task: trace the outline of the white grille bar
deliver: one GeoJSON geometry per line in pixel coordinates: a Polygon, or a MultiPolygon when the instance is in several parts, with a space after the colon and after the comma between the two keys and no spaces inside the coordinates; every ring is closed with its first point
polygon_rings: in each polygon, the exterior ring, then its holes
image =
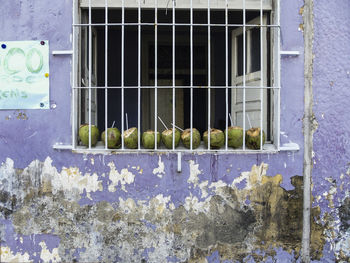
{"type": "MultiPolygon", "coordinates": [[[[264,86],[264,58],[263,53],[264,55],[263,44],[263,40],[264,42],[263,35],[263,29],[264,28],[260,27],[260,86],[264,86]]],[[[262,89],[260,89],[260,147],[258,148],[262,149],[263,143],[263,135],[264,131],[263,122],[263,94],[264,90],[262,89]]],[[[263,25],[263,0],[260,0],[260,25],[263,25]]]]}
{"type": "Polygon", "coordinates": [[[140,151],[141,147],[141,101],[141,55],[141,0],[138,0],[138,88],[137,86],[138,92],[138,148],[140,151]]]}
{"type": "MultiPolygon", "coordinates": [[[[147,0],[142,2],[142,8],[153,8],[156,4],[160,8],[167,8],[168,4],[168,0],[147,0]]],[[[225,9],[225,1],[221,0],[211,0],[210,7],[212,9],[225,9]]],[[[178,9],[187,9],[191,8],[191,3],[187,0],[176,0],[176,4],[178,9]]],[[[246,10],[258,10],[257,6],[260,0],[246,0],[246,10]]],[[[238,10],[243,8],[242,2],[239,0],[229,0],[229,8],[232,9],[238,9],[238,10]]],[[[206,9],[208,4],[203,0],[193,0],[193,7],[200,9],[206,9]]],[[[128,0],[125,4],[125,8],[138,8],[138,0],[128,0]]],[[[122,0],[108,0],[108,4],[112,9],[112,7],[117,8],[122,5],[122,0]]],[[[104,0],[92,0],[92,4],[94,8],[104,8],[104,0]]],[[[272,10],[272,0],[263,0],[263,6],[264,10],[272,10]]],[[[89,0],[81,0],[80,7],[85,8],[89,8],[89,0]]]]}
{"type": "Polygon", "coordinates": [[[121,149],[124,150],[124,106],[124,51],[125,51],[124,47],[124,43],[125,31],[124,33],[125,27],[124,23],[125,21],[125,0],[122,0],[122,30],[121,47],[122,51],[121,52],[121,87],[122,85],[121,94],[121,101],[122,99],[121,108],[121,119],[122,139],[122,144],[121,149]]]}
{"type": "MultiPolygon", "coordinates": [[[[78,28],[78,30],[74,27],[72,27],[72,45],[73,49],[72,58],[72,72],[71,87],[73,87],[77,86],[77,81],[78,63],[77,59],[78,51],[78,46],[77,35],[80,28],[78,28]]],[[[72,145],[74,148],[77,144],[77,122],[78,124],[77,117],[78,108],[77,105],[77,90],[72,88],[72,109],[71,120],[72,122],[71,127],[72,131],[72,135],[71,142],[72,140],[72,145]]],[[[78,4],[77,0],[73,0],[73,23],[76,23],[78,18],[78,4]]]]}
{"type": "Polygon", "coordinates": [[[173,84],[172,93],[172,107],[173,105],[172,112],[172,120],[173,118],[172,125],[173,123],[172,132],[173,132],[172,139],[172,147],[173,151],[175,148],[175,127],[176,119],[175,114],[176,102],[175,85],[176,87],[175,76],[176,71],[175,73],[176,68],[175,61],[175,45],[176,41],[175,36],[175,0],[172,0],[172,11],[173,9],[172,16],[173,25],[172,28],[172,38],[173,36],[172,45],[172,86],[173,84]]]}
{"type": "Polygon", "coordinates": [[[108,41],[108,4],[107,0],[105,0],[105,24],[106,22],[105,29],[105,149],[108,149],[108,87],[108,41]]]}
{"type": "Polygon", "coordinates": [[[211,121],[210,123],[211,117],[211,104],[210,106],[211,100],[211,69],[211,53],[210,55],[211,49],[211,38],[210,33],[211,35],[210,24],[210,0],[208,0],[208,12],[207,10],[208,18],[208,25],[209,23],[208,30],[208,73],[208,113],[207,111],[208,117],[208,150],[212,149],[211,148],[210,146],[211,144],[211,121]]]}
{"type": "Polygon", "coordinates": [[[245,3],[246,5],[246,0],[242,0],[243,2],[243,119],[242,117],[243,121],[243,150],[246,150],[245,139],[246,121],[246,8],[245,3]]]}
{"type": "MultiPolygon", "coordinates": [[[[228,86],[228,88],[237,89],[280,89],[280,87],[266,86],[245,86],[247,87],[241,86],[228,86]]],[[[206,87],[202,86],[180,86],[180,85],[173,88],[178,89],[192,89],[190,88],[197,89],[203,89],[206,87]]],[[[111,89],[123,89],[121,88],[128,89],[134,89],[139,87],[137,86],[123,86],[125,87],[119,86],[109,86],[106,88],[111,89]]],[[[211,86],[212,89],[226,89],[226,86],[211,86]]],[[[174,87],[172,86],[158,86],[159,89],[170,89],[174,87]]],[[[144,89],[154,89],[154,86],[142,86],[139,88],[144,89]]],[[[90,87],[78,86],[77,87],[73,87],[73,89],[87,89],[90,87]]],[[[105,89],[105,86],[98,86],[92,88],[96,89],[105,89]]]]}
{"type": "MultiPolygon", "coordinates": [[[[153,26],[156,24],[154,23],[139,22],[137,23],[90,23],[92,24],[87,23],[73,24],[74,27],[86,27],[90,26],[99,27],[107,25],[110,26],[123,26],[121,25],[130,26],[136,26],[140,25],[147,26],[153,26]]],[[[175,25],[178,27],[187,27],[193,25],[191,26],[202,27],[206,27],[210,26],[214,27],[226,27],[226,23],[222,24],[205,23],[197,24],[179,23],[175,25]]],[[[172,27],[174,23],[157,23],[158,26],[167,26],[172,27]]],[[[261,27],[268,28],[278,28],[281,26],[277,25],[264,25],[261,27]]],[[[244,25],[242,24],[227,24],[228,27],[241,27],[244,25]]],[[[246,27],[260,27],[260,24],[246,24],[246,27]]],[[[285,52],[292,52],[290,55],[295,55],[299,54],[301,52],[295,51],[282,51],[285,52]],[[295,52],[299,53],[295,54],[295,52]]],[[[65,53],[63,54],[70,54],[70,51],[64,51],[65,53]]],[[[56,54],[58,54],[59,51],[56,51],[56,54]]],[[[286,53],[286,55],[289,55],[289,54],[286,53]]],[[[283,54],[285,53],[280,53],[283,54]]]]}
{"type": "Polygon", "coordinates": [[[191,0],[190,13],[190,87],[191,85],[190,92],[190,150],[193,150],[193,0],[191,0]]]}
{"type": "Polygon", "coordinates": [[[157,94],[158,82],[158,44],[157,46],[158,40],[158,25],[157,27],[158,19],[158,0],[155,0],[155,27],[154,25],[155,31],[155,76],[155,85],[154,89],[155,103],[154,123],[155,127],[155,149],[156,151],[158,147],[157,142],[157,128],[158,117],[157,119],[158,114],[158,110],[157,106],[158,102],[157,100],[158,96],[157,94]]]}
{"type": "Polygon", "coordinates": [[[228,91],[228,84],[229,86],[228,79],[228,55],[229,57],[228,50],[228,0],[225,0],[226,7],[225,8],[225,87],[226,85],[225,94],[225,100],[226,104],[225,115],[225,126],[226,130],[225,137],[225,150],[229,149],[228,148],[228,114],[229,114],[228,110],[229,106],[228,91]]]}
{"type": "MultiPolygon", "coordinates": [[[[88,70],[89,78],[88,84],[89,86],[89,100],[88,104],[89,104],[88,116],[89,132],[89,139],[88,146],[90,150],[91,148],[91,127],[92,123],[91,114],[92,108],[91,110],[92,103],[91,96],[92,96],[91,92],[92,80],[92,26],[90,25],[89,28],[89,52],[88,50],[89,56],[89,72],[88,70]]],[[[89,0],[89,24],[90,24],[92,19],[91,0],[89,0]]]]}

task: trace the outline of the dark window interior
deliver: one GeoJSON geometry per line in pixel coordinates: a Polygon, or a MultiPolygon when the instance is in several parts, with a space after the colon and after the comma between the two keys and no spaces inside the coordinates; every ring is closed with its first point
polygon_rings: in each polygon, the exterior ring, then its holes
{"type": "MultiPolygon", "coordinates": [[[[195,88],[193,93],[194,97],[193,112],[193,127],[197,128],[201,133],[207,129],[208,123],[207,109],[208,105],[208,64],[208,26],[193,26],[193,58],[194,66],[193,85],[202,88],[195,88]]],[[[124,59],[124,87],[131,87],[124,89],[125,103],[125,111],[128,115],[129,127],[137,126],[138,98],[138,25],[125,26],[124,59]]],[[[190,86],[190,26],[176,26],[175,37],[176,41],[175,58],[176,72],[175,77],[177,84],[185,86],[190,86]]],[[[172,26],[158,25],[158,86],[172,86],[172,26]]],[[[225,27],[211,26],[211,86],[225,86],[225,27]]],[[[141,66],[141,86],[154,86],[155,70],[154,25],[142,25],[141,34],[142,45],[141,66]],[[149,43],[144,48],[145,42],[149,43]]],[[[110,25],[108,31],[108,87],[121,86],[121,25],[110,25]]],[[[213,102],[211,110],[212,118],[212,127],[224,130],[226,118],[225,88],[213,89],[211,95],[213,102]]],[[[105,26],[95,26],[98,38],[97,43],[97,86],[105,86],[105,26]]],[[[110,127],[115,120],[115,127],[121,128],[121,89],[108,89],[108,126],[110,127]]],[[[105,89],[97,89],[97,100],[98,125],[102,131],[105,126],[105,89]]],[[[184,87],[182,95],[183,128],[190,128],[190,89],[184,87]]],[[[253,70],[260,69],[260,29],[253,29],[254,46],[251,45],[253,57],[252,64],[253,70]]],[[[158,23],[172,23],[172,10],[158,9],[158,23]]],[[[225,12],[221,10],[216,11],[211,10],[211,24],[225,24],[225,12]]],[[[176,10],[176,22],[181,24],[190,23],[190,10],[176,10]]],[[[194,24],[207,24],[207,10],[195,10],[194,15],[194,24]]],[[[121,23],[122,9],[110,9],[108,15],[109,23],[121,23]]],[[[232,60],[231,47],[231,32],[237,28],[232,26],[229,30],[228,39],[229,66],[228,71],[229,85],[231,85],[232,60]]],[[[92,10],[92,23],[105,23],[105,11],[101,9],[92,10]]],[[[128,9],[125,12],[125,23],[138,23],[138,10],[128,9]]],[[[143,89],[142,94],[141,112],[149,110],[155,105],[147,101],[149,89],[143,89]]],[[[229,24],[242,24],[242,11],[229,11],[229,24]]],[[[142,23],[154,23],[154,9],[142,10],[142,23]]],[[[247,11],[246,18],[247,22],[261,14],[257,11],[247,11]]],[[[153,129],[150,125],[150,121],[154,116],[141,119],[142,127],[153,129]]],[[[242,51],[242,43],[238,43],[238,49],[242,51]]],[[[242,52],[239,53],[238,61],[242,60],[242,52]]],[[[85,17],[88,15],[87,10],[82,10],[85,17]]],[[[238,69],[238,73],[242,74],[242,65],[238,69]]],[[[229,102],[231,105],[231,95],[229,91],[229,102]]],[[[163,127],[158,125],[158,129],[163,131],[163,127]]]]}

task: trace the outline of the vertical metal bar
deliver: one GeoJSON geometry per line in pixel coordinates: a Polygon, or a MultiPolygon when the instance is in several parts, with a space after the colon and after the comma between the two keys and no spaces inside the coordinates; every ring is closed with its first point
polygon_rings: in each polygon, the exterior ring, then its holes
{"type": "Polygon", "coordinates": [[[277,148],[279,151],[280,147],[280,98],[280,94],[281,82],[280,78],[281,70],[281,65],[280,46],[280,2],[276,0],[277,9],[275,13],[276,13],[276,20],[278,27],[274,30],[277,30],[277,43],[275,48],[277,49],[277,76],[276,81],[278,88],[279,86],[278,93],[277,112],[277,127],[275,136],[277,141],[277,148]]]}
{"type": "Polygon", "coordinates": [[[246,119],[246,74],[246,0],[243,0],[243,117],[242,115],[243,123],[243,150],[246,150],[245,141],[246,119]]]}
{"type": "Polygon", "coordinates": [[[89,113],[88,111],[89,119],[89,143],[88,148],[91,149],[91,107],[91,95],[92,75],[92,25],[91,27],[92,22],[91,5],[91,0],[89,0],[89,52],[89,88],[88,86],[89,94],[89,113]]]}
{"type": "Polygon", "coordinates": [[[173,131],[172,140],[173,151],[175,148],[175,103],[176,105],[175,96],[175,88],[174,88],[176,84],[175,81],[175,40],[176,42],[175,35],[175,0],[172,0],[173,5],[172,6],[172,30],[172,35],[173,39],[172,48],[172,87],[173,85],[172,96],[173,104],[172,110],[173,128],[172,133],[173,131]]]}
{"type": "Polygon", "coordinates": [[[105,149],[108,149],[108,0],[105,0],[105,149]]]}
{"type": "Polygon", "coordinates": [[[264,66],[263,45],[263,0],[260,0],[260,150],[262,150],[263,144],[263,131],[264,133],[263,124],[263,88],[262,88],[264,85],[264,70],[265,70],[264,66]]]}
{"type": "Polygon", "coordinates": [[[210,150],[210,137],[211,129],[210,125],[211,113],[211,104],[210,106],[211,99],[210,94],[211,96],[211,87],[210,89],[211,83],[211,55],[210,57],[211,49],[211,35],[210,37],[211,32],[210,27],[211,29],[210,22],[210,0],[208,0],[208,23],[208,150],[210,150]]]}
{"type": "Polygon", "coordinates": [[[158,73],[157,69],[158,65],[157,55],[158,55],[157,51],[158,31],[158,24],[157,26],[158,21],[157,16],[158,18],[158,0],[155,0],[155,88],[154,92],[155,100],[155,113],[154,117],[155,131],[155,150],[157,150],[157,117],[158,113],[157,104],[157,95],[158,77],[158,73]]]}
{"type": "Polygon", "coordinates": [[[228,0],[225,0],[225,59],[225,82],[226,90],[225,88],[226,95],[225,93],[226,103],[226,113],[225,118],[226,124],[225,147],[226,151],[228,148],[228,124],[228,103],[229,105],[228,98],[228,0]]]}
{"type": "Polygon", "coordinates": [[[124,34],[125,12],[125,0],[122,0],[122,26],[121,31],[122,29],[121,48],[121,97],[122,101],[121,106],[121,120],[122,138],[122,150],[124,150],[124,36],[125,38],[124,34]]]}
{"type": "MultiPolygon", "coordinates": [[[[77,136],[76,131],[76,124],[77,126],[76,119],[77,115],[76,102],[76,91],[74,87],[77,87],[76,83],[77,75],[76,77],[77,67],[77,50],[78,50],[76,46],[76,27],[72,25],[72,45],[73,49],[72,60],[72,78],[71,82],[72,90],[72,120],[72,145],[73,149],[75,149],[77,144],[76,140],[77,136]]],[[[73,24],[77,23],[77,0],[73,0],[73,24]]],[[[80,28],[80,26],[78,30],[82,29],[80,28]]]]}
{"type": "MultiPolygon", "coordinates": [[[[141,114],[141,88],[140,90],[141,84],[141,0],[138,0],[138,147],[139,151],[141,147],[141,138],[140,134],[141,130],[141,122],[140,118],[141,114]]],[[[154,135],[157,136],[157,134],[154,135]]]]}
{"type": "Polygon", "coordinates": [[[276,135],[274,135],[278,138],[276,138],[277,142],[277,149],[280,150],[280,105],[281,101],[280,96],[281,90],[282,89],[278,88],[277,93],[277,103],[276,101],[277,107],[277,124],[276,135]]]}
{"type": "Polygon", "coordinates": [[[190,93],[190,127],[191,131],[190,136],[190,150],[193,150],[193,0],[191,0],[190,15],[190,84],[191,88],[190,93]]]}

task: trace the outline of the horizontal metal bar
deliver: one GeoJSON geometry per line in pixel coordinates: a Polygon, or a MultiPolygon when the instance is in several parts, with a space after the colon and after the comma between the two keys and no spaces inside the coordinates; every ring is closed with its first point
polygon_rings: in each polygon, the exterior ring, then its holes
{"type": "Polygon", "coordinates": [[[295,56],[299,56],[300,54],[300,52],[298,51],[280,51],[280,55],[284,55],[295,56]]]}
{"type": "Polygon", "coordinates": [[[52,50],[52,55],[71,55],[73,54],[73,50],[54,50],[53,52],[52,50]]]}
{"type": "MultiPolygon", "coordinates": [[[[174,23],[176,24],[170,23],[94,23],[90,24],[86,23],[88,24],[73,24],[73,26],[78,27],[99,26],[140,26],[156,26],[154,25],[161,26],[195,26],[199,27],[201,26],[206,27],[210,26],[217,27],[226,27],[226,24],[211,24],[205,23],[198,24],[182,23],[174,23]]],[[[268,25],[252,24],[247,24],[244,26],[249,27],[281,27],[278,25],[268,25]]],[[[227,24],[228,27],[242,27],[245,25],[241,24],[227,24]]]]}
{"type": "Polygon", "coordinates": [[[223,150],[188,150],[176,150],[178,149],[172,150],[163,149],[153,150],[149,150],[145,149],[135,150],[128,149],[117,151],[114,149],[105,150],[101,148],[102,149],[96,149],[92,148],[91,150],[87,149],[88,148],[84,149],[77,148],[79,149],[74,149],[71,151],[78,153],[99,153],[103,154],[107,153],[120,154],[145,154],[162,153],[167,154],[171,153],[175,153],[182,152],[180,153],[203,154],[207,153],[209,154],[213,154],[217,153],[224,154],[269,154],[276,153],[280,152],[276,149],[262,150],[227,150],[229,151],[223,150]]]}
{"type": "MultiPolygon", "coordinates": [[[[160,10],[164,10],[172,8],[168,0],[157,1],[153,0],[142,0],[141,7],[144,11],[145,9],[152,10],[156,6],[160,10]]],[[[226,7],[225,2],[220,0],[210,0],[210,9],[223,11],[226,7]]],[[[176,9],[182,9],[189,10],[191,7],[190,1],[186,0],[176,0],[176,9]]],[[[231,10],[242,10],[242,0],[230,0],[228,7],[231,10]]],[[[195,0],[192,6],[196,10],[203,10],[208,8],[206,1],[200,0],[195,0]]],[[[245,0],[246,10],[258,10],[257,4],[257,0],[245,0]]],[[[122,6],[122,0],[108,0],[108,7],[119,10],[122,6]]],[[[125,2],[125,8],[130,9],[135,9],[139,7],[138,1],[134,0],[129,0],[125,2]]],[[[105,8],[104,0],[92,0],[91,4],[92,8],[105,8]]],[[[263,9],[266,10],[273,10],[273,0],[264,0],[263,9]]],[[[81,8],[88,8],[90,5],[89,0],[80,0],[79,4],[81,8]]]]}
{"type": "MultiPolygon", "coordinates": [[[[130,89],[139,89],[137,88],[146,89],[153,89],[156,87],[152,86],[139,86],[141,87],[135,86],[123,86],[125,87],[119,86],[111,86],[107,87],[103,86],[99,86],[95,87],[96,86],[93,86],[89,87],[73,87],[73,89],[123,89],[121,88],[130,89]]],[[[217,89],[224,89],[226,88],[233,89],[280,89],[280,87],[271,87],[251,86],[210,86],[210,88],[217,89]]],[[[174,88],[179,89],[188,89],[193,88],[202,89],[206,89],[209,87],[205,86],[157,86],[158,89],[170,89],[174,88]]]]}

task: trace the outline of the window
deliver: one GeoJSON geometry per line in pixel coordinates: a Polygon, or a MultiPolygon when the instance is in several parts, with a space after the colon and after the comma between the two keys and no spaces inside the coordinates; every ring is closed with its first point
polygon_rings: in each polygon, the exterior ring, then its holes
{"type": "MultiPolygon", "coordinates": [[[[168,128],[195,128],[202,134],[206,131],[215,134],[214,128],[224,131],[230,126],[238,126],[245,130],[256,127],[261,129],[266,135],[266,142],[261,137],[258,144],[260,151],[278,150],[279,146],[279,33],[278,0],[121,0],[117,1],[103,0],[76,0],[75,5],[73,32],[74,43],[73,66],[73,145],[74,149],[85,148],[92,150],[110,150],[100,142],[96,144],[90,140],[87,146],[82,146],[78,139],[78,132],[80,124],[89,124],[97,126],[101,132],[113,126],[122,132],[121,147],[118,151],[161,151],[168,150],[162,144],[152,149],[145,149],[142,145],[141,134],[147,130],[155,130],[160,132],[168,128]],[[124,139],[124,131],[131,127],[138,127],[138,139],[136,149],[128,149],[124,139]]],[[[250,145],[246,145],[247,133],[243,132],[242,146],[234,150],[229,144],[229,135],[224,134],[224,145],[217,149],[208,147],[215,138],[208,135],[209,144],[202,143],[195,150],[193,144],[188,148],[174,146],[169,151],[250,151],[250,145]]]]}

